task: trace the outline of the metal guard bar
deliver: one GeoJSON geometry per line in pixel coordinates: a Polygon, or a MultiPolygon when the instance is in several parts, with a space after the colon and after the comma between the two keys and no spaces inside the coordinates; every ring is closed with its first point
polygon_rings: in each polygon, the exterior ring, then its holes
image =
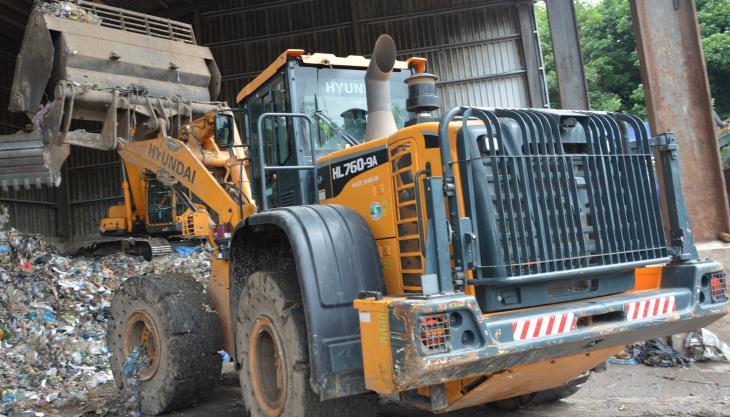
{"type": "Polygon", "coordinates": [[[440,119],[439,142],[452,235],[455,275],[471,261],[462,250],[463,229],[459,216],[459,202],[453,191],[455,187],[453,164],[458,163],[469,173],[460,180],[465,194],[466,213],[474,224],[480,224],[488,235],[481,240],[496,236],[505,262],[498,262],[490,253],[485,265],[476,262],[473,268],[482,279],[469,282],[480,285],[559,278],[569,274],[595,273],[632,266],[668,261],[658,199],[653,185],[655,176],[650,160],[651,148],[641,120],[633,116],[592,112],[575,113],[583,130],[585,151],[565,151],[558,119],[547,112],[531,110],[456,107],[440,119]],[[493,180],[493,190],[486,189],[493,204],[487,204],[485,213],[477,212],[470,194],[485,183],[472,180],[471,164],[483,164],[493,180]],[[478,119],[486,129],[490,152],[487,156],[473,155],[464,142],[476,140],[467,122],[478,119]],[[510,155],[508,142],[498,118],[513,120],[518,127],[523,149],[510,155]],[[449,123],[462,116],[462,138],[457,137],[457,148],[463,161],[453,162],[449,133],[449,123]],[[636,149],[631,151],[618,122],[623,122],[636,133],[636,149]],[[589,199],[582,214],[593,220],[588,226],[582,222],[578,212],[581,198],[589,199]],[[579,196],[577,189],[578,182],[583,183],[585,189],[579,196]],[[580,176],[574,165],[581,164],[580,176]]]}

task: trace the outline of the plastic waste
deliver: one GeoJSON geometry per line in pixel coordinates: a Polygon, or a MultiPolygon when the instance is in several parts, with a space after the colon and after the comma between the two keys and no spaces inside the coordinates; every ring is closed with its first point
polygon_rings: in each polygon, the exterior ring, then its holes
{"type": "Polygon", "coordinates": [[[626,347],[623,352],[609,359],[608,362],[612,364],[623,365],[629,365],[642,364],[653,367],[688,367],[693,361],[693,359],[677,351],[660,339],[655,339],[642,342],[636,343],[626,347]]]}
{"type": "Polygon", "coordinates": [[[719,339],[717,335],[707,329],[703,328],[698,331],[688,333],[685,339],[684,345],[689,351],[693,358],[698,361],[703,361],[708,360],[730,362],[730,347],[724,342],[719,339]]]}
{"type": "MultiPolygon", "coordinates": [[[[172,253],[146,262],[143,258],[120,253],[102,257],[79,257],[63,255],[42,236],[22,233],[16,230],[0,230],[0,415],[21,415],[26,412],[39,413],[51,411],[70,401],[85,401],[91,390],[113,383],[109,365],[109,352],[105,344],[106,327],[111,313],[111,301],[114,293],[126,279],[135,275],[182,273],[190,274],[206,286],[210,272],[210,249],[205,247],[186,255],[172,253]],[[4,244],[9,250],[1,249],[4,244]]],[[[0,221],[4,209],[0,204],[0,221]]]]}
{"type": "Polygon", "coordinates": [[[141,371],[150,366],[150,361],[146,353],[145,347],[140,345],[134,348],[123,364],[122,370],[124,375],[124,391],[123,393],[124,403],[127,408],[134,411],[136,415],[141,414],[142,390],[141,381],[139,375],[141,371]]]}
{"type": "Polygon", "coordinates": [[[175,248],[175,252],[185,257],[186,257],[199,252],[203,249],[199,246],[192,247],[190,246],[178,246],[176,247],[175,248]]]}

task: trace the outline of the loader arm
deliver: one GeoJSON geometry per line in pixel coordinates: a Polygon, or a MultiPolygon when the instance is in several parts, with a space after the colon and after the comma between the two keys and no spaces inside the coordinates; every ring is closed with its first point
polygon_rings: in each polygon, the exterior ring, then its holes
{"type": "Polygon", "coordinates": [[[117,150],[125,163],[149,170],[157,174],[159,178],[164,178],[176,181],[186,187],[199,198],[218,215],[218,223],[236,225],[241,219],[249,216],[254,213],[254,205],[247,203],[237,203],[234,199],[210,172],[205,165],[185,143],[173,138],[159,138],[142,141],[132,142],[119,139],[117,150]]]}

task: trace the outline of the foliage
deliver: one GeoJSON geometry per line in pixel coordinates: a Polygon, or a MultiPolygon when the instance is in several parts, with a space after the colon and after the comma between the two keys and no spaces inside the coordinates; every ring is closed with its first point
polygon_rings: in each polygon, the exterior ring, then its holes
{"type": "Polygon", "coordinates": [[[700,30],[703,42],[703,46],[710,84],[717,111],[723,119],[730,118],[730,91],[727,87],[730,76],[730,0],[697,0],[698,18],[700,24],[700,30]]]}
{"type": "MultiPolygon", "coordinates": [[[[643,88],[640,75],[638,55],[632,27],[629,0],[576,0],[576,11],[586,78],[589,90],[589,97],[593,110],[626,111],[646,118],[643,88]]],[[[730,118],[730,89],[726,88],[730,75],[730,0],[697,0],[698,15],[711,89],[716,107],[723,118],[730,118]]],[[[544,55],[546,78],[552,107],[559,107],[559,93],[546,10],[544,3],[537,3],[535,10],[540,32],[540,40],[544,55]]]]}

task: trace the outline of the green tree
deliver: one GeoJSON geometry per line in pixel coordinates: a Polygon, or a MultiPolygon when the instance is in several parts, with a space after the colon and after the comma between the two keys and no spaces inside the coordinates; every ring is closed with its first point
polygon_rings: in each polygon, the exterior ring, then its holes
{"type": "MultiPolygon", "coordinates": [[[[634,113],[642,117],[646,117],[643,88],[640,75],[638,56],[632,25],[629,0],[600,0],[596,1],[576,0],[576,17],[578,22],[582,52],[591,105],[595,110],[622,111],[634,113]]],[[[712,93],[718,112],[725,118],[730,117],[730,90],[726,86],[730,77],[730,0],[697,0],[698,15],[712,93]]],[[[559,107],[559,95],[550,35],[545,6],[542,2],[535,5],[536,16],[540,30],[541,47],[544,53],[546,78],[552,106],[559,107]]]]}
{"type": "Polygon", "coordinates": [[[723,119],[730,118],[730,90],[728,86],[730,79],[730,0],[697,0],[698,16],[709,80],[714,103],[717,111],[723,119]]]}

